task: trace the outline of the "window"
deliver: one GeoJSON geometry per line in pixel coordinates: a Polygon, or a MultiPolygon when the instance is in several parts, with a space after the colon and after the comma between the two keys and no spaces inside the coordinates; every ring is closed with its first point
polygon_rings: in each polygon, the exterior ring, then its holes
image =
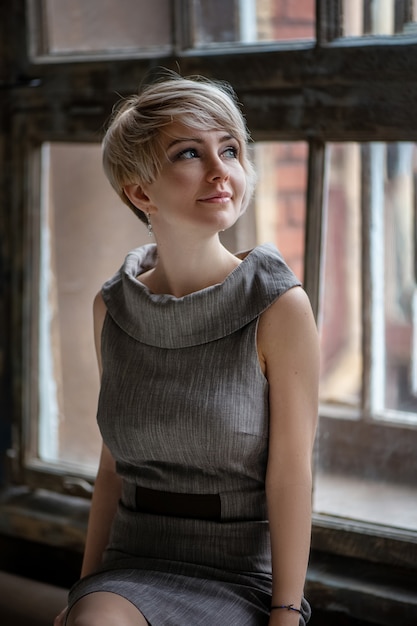
{"type": "Polygon", "coordinates": [[[94,418],[98,393],[98,377],[92,331],[92,301],[101,284],[112,275],[124,257],[127,241],[131,249],[146,241],[133,214],[123,210],[102,171],[99,144],[88,144],[49,142],[42,145],[40,153],[41,179],[39,223],[34,237],[38,240],[39,252],[34,251],[34,256],[39,258],[38,298],[34,298],[31,333],[38,340],[31,355],[30,369],[37,373],[38,384],[32,387],[32,400],[27,410],[38,415],[38,444],[30,461],[77,467],[92,477],[95,473],[99,450],[99,440],[94,418]]]}
{"type": "MultiPolygon", "coordinates": [[[[118,96],[127,95],[162,65],[187,74],[199,74],[231,81],[242,104],[254,142],[253,153],[260,176],[254,203],[237,228],[224,234],[230,249],[248,248],[261,241],[274,240],[308,291],[320,329],[322,350],[321,411],[315,473],[313,546],[319,550],[411,568],[416,538],[417,413],[416,216],[417,119],[412,105],[417,96],[415,80],[417,7],[414,0],[380,0],[254,1],[158,0],[158,21],[146,2],[115,2],[18,0],[4,17],[5,46],[2,108],[4,123],[3,161],[13,164],[13,178],[4,169],[5,211],[0,226],[4,241],[1,259],[4,282],[0,316],[4,317],[0,370],[6,417],[4,438],[12,483],[67,494],[88,495],[99,448],[94,430],[95,397],[98,385],[92,340],[91,300],[103,281],[119,267],[127,250],[146,241],[146,232],[109,190],[101,172],[99,144],[105,123],[118,96]],[[376,556],[370,552],[377,541],[383,546],[376,556]],[[355,529],[347,541],[346,529],[355,529]]],[[[58,540],[70,542],[63,527],[58,540]]]]}
{"type": "Polygon", "coordinates": [[[344,0],[343,6],[344,14],[344,32],[346,36],[369,35],[413,35],[416,31],[416,13],[417,6],[415,0],[344,0]]]}
{"type": "Polygon", "coordinates": [[[280,2],[276,3],[263,0],[200,0],[192,3],[190,7],[192,23],[190,43],[194,47],[201,47],[209,45],[230,42],[247,44],[251,43],[314,38],[314,0],[305,0],[301,3],[292,2],[286,3],[280,2]]]}
{"type": "Polygon", "coordinates": [[[119,54],[130,55],[137,52],[160,55],[163,51],[172,52],[173,42],[171,3],[169,0],[154,0],[151,5],[145,0],[121,0],[116,3],[111,0],[105,0],[99,3],[95,0],[32,0],[27,3],[30,19],[29,43],[31,47],[32,56],[37,59],[61,61],[66,57],[111,56],[119,54]]]}
{"type": "Polygon", "coordinates": [[[415,188],[415,145],[409,142],[385,143],[376,142],[361,144],[330,144],[325,272],[322,323],[322,398],[328,418],[322,421],[319,442],[315,505],[317,511],[398,528],[414,529],[417,512],[414,489],[417,412],[414,382],[415,282],[414,252],[415,188]],[[337,420],[336,416],[345,408],[345,418],[337,420]],[[338,413],[332,414],[332,405],[338,413]]]}
{"type": "Polygon", "coordinates": [[[201,48],[226,44],[251,44],[261,42],[314,39],[314,0],[305,0],[301,3],[272,2],[268,0],[182,0],[175,2],[171,0],[157,0],[151,4],[146,0],[122,0],[116,3],[110,0],[99,3],[95,0],[28,0],[31,22],[30,46],[33,59],[55,61],[66,58],[79,59],[90,57],[150,55],[158,57],[173,52],[174,48],[201,48]]]}
{"type": "MultiPolygon", "coordinates": [[[[22,133],[22,176],[29,175],[31,193],[21,200],[26,206],[24,254],[26,258],[24,280],[23,323],[30,342],[22,347],[22,374],[27,390],[20,400],[20,455],[13,467],[19,479],[32,486],[51,486],[64,492],[93,479],[98,458],[99,440],[95,419],[98,384],[91,325],[91,302],[100,286],[121,264],[127,250],[146,242],[146,234],[140,223],[122,207],[101,171],[99,142],[104,124],[118,95],[134,91],[141,79],[135,76],[134,65],[127,70],[126,84],[112,84],[110,58],[125,65],[129,56],[142,65],[142,75],[147,73],[147,58],[180,49],[185,50],[182,65],[190,53],[206,56],[215,46],[224,45],[226,54],[235,46],[295,38],[308,41],[314,37],[314,2],[305,2],[301,8],[292,3],[242,2],[231,0],[222,3],[199,1],[171,2],[159,0],[159,16],[145,2],[100,3],[100,11],[95,0],[75,2],[27,1],[25,30],[32,69],[41,76],[36,83],[47,107],[54,98],[57,114],[40,115],[35,105],[29,116],[16,114],[15,133],[22,133]],[[49,74],[58,63],[65,84],[58,88],[47,82],[49,74]],[[85,93],[82,83],[92,81],[85,93]],[[221,4],[222,21],[217,19],[221,4]]],[[[260,173],[258,190],[252,206],[236,228],[223,237],[231,249],[249,248],[264,240],[276,241],[299,277],[303,276],[304,233],[308,148],[307,141],[285,142],[258,141],[254,144],[253,153],[260,173]]]]}

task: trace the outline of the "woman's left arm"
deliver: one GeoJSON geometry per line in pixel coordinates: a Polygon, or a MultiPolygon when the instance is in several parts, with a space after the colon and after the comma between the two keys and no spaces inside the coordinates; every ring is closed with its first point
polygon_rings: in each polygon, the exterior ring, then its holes
{"type": "MultiPolygon", "coordinates": [[[[269,385],[270,415],[269,450],[266,478],[266,490],[271,539],[273,579],[272,605],[291,605],[300,609],[309,557],[311,534],[312,469],[312,455],[318,415],[319,350],[317,329],[307,295],[301,288],[296,287],[283,294],[261,317],[258,330],[258,351],[269,385]]],[[[279,609],[271,611],[270,626],[297,626],[299,618],[298,612],[279,609]]]]}

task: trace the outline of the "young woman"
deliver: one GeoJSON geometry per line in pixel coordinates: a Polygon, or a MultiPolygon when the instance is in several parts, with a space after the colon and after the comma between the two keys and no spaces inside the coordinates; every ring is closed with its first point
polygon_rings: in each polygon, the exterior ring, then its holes
{"type": "Polygon", "coordinates": [[[103,143],[103,168],[119,196],[147,226],[156,241],[129,253],[120,271],[104,285],[94,304],[95,334],[101,378],[98,418],[103,444],[91,511],[81,578],[70,591],[68,608],[55,619],[55,626],[215,626],[293,626],[307,623],[311,611],[303,595],[310,545],[311,517],[311,459],[317,419],[318,357],[317,333],[308,298],[274,246],[268,243],[236,256],[222,246],[218,234],[233,225],[248,205],[254,186],[253,168],[247,157],[248,133],[231,88],[200,78],[186,79],[170,74],[123,102],[113,117],[103,143]]]}

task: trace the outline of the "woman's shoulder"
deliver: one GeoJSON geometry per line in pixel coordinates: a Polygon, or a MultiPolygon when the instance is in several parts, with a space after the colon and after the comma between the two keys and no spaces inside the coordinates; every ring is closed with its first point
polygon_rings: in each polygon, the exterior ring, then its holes
{"type": "MultiPolygon", "coordinates": [[[[271,304],[288,290],[296,286],[300,286],[302,283],[285,261],[282,255],[276,246],[271,243],[265,243],[259,245],[250,251],[244,259],[246,263],[247,277],[247,281],[253,281],[255,286],[255,292],[264,293],[271,304]]],[[[244,263],[240,264],[243,269],[244,263]]]]}
{"type": "Polygon", "coordinates": [[[301,286],[297,285],[287,291],[264,311],[260,318],[258,330],[258,336],[261,354],[268,355],[285,354],[296,351],[296,346],[300,346],[300,354],[308,352],[307,346],[317,344],[318,334],[316,322],[308,295],[301,286]]]}

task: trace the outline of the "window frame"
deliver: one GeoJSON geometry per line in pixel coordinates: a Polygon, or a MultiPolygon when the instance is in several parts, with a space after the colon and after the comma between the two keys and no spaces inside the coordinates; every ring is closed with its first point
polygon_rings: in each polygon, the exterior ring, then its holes
{"type": "MultiPolygon", "coordinates": [[[[23,385],[28,367],[24,354],[30,339],[26,333],[29,292],[24,290],[29,270],[28,243],[31,238],[29,207],[29,192],[26,185],[31,167],[36,165],[31,156],[44,141],[97,140],[96,129],[102,127],[114,103],[114,93],[128,94],[153,67],[156,56],[159,64],[187,74],[201,74],[231,81],[241,102],[254,140],[303,140],[309,143],[305,266],[305,287],[310,297],[315,315],[319,319],[322,269],[322,246],[325,222],[323,204],[326,164],[326,143],[341,141],[417,141],[417,119],[406,103],[417,100],[417,84],[414,73],[417,62],[417,39],[407,36],[340,39],[342,24],[342,0],[318,0],[316,11],[316,41],[189,49],[186,41],[187,21],[183,14],[189,0],[175,0],[174,7],[177,33],[174,54],[124,58],[62,60],[52,63],[40,58],[32,61],[24,46],[28,26],[25,0],[17,0],[3,22],[4,36],[5,97],[1,106],[5,137],[1,149],[4,163],[12,155],[10,168],[3,173],[2,192],[3,205],[12,207],[0,224],[3,242],[3,275],[11,278],[12,288],[5,288],[5,304],[0,311],[6,321],[1,336],[4,358],[1,391],[13,442],[7,453],[14,485],[51,490],[58,495],[60,506],[69,511],[79,505],[85,522],[86,504],[78,502],[78,496],[89,496],[92,488],[82,475],[76,475],[68,482],[66,472],[53,474],[24,466],[24,450],[28,435],[24,406],[25,392],[23,385]]],[[[312,550],[415,569],[417,561],[417,537],[408,531],[314,515],[312,550]]],[[[20,534],[18,516],[30,515],[28,501],[13,489],[0,506],[0,530],[20,534]]],[[[81,530],[76,541],[58,518],[55,523],[55,535],[48,540],[81,549],[82,535],[81,530]]],[[[32,537],[45,541],[45,522],[40,515],[32,526],[32,537]]],[[[370,436],[375,425],[365,418],[360,425],[370,436]]],[[[321,418],[334,425],[335,414],[322,411],[321,418]]],[[[349,424],[350,415],[345,415],[338,424],[349,424]]]]}
{"type": "Polygon", "coordinates": [[[45,0],[26,0],[26,17],[27,53],[33,64],[38,65],[80,63],[100,61],[104,62],[109,60],[118,59],[153,58],[168,56],[175,50],[175,43],[178,38],[179,28],[175,20],[181,17],[180,3],[184,3],[189,0],[171,0],[171,31],[174,35],[172,43],[163,45],[151,45],[133,50],[129,48],[118,50],[85,52],[81,53],[47,53],[46,27],[44,23],[42,5],[45,0]]]}

